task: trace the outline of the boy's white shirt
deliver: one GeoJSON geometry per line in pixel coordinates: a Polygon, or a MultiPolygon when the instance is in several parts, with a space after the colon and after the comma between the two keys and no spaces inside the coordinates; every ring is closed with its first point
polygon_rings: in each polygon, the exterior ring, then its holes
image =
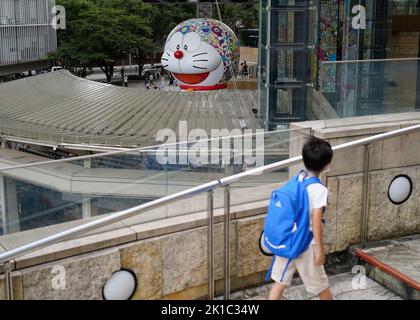
{"type": "MultiPolygon", "coordinates": [[[[327,206],[328,194],[328,189],[323,185],[319,183],[315,183],[308,186],[307,188],[309,204],[310,216],[310,231],[312,231],[312,210],[322,208],[327,206]]],[[[311,171],[307,171],[307,178],[315,176],[311,171]]],[[[300,182],[305,177],[303,172],[299,177],[300,182]]],[[[315,240],[314,238],[310,244],[315,244],[315,240]]]]}

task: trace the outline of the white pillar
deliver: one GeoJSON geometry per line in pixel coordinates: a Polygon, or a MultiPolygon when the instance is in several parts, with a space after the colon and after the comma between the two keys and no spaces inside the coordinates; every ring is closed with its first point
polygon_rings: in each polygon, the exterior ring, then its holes
{"type": "Polygon", "coordinates": [[[86,159],[82,161],[84,161],[84,167],[87,168],[91,168],[92,166],[92,160],[90,159],[86,159]]]}
{"type": "Polygon", "coordinates": [[[5,202],[4,183],[4,179],[3,175],[0,175],[0,214],[1,226],[3,231],[3,235],[7,233],[6,222],[7,222],[6,217],[5,202]]]}
{"type": "Polygon", "coordinates": [[[88,218],[92,216],[91,199],[92,198],[83,196],[82,209],[83,219],[88,218]]]}
{"type": "Polygon", "coordinates": [[[3,189],[2,193],[4,198],[4,205],[3,207],[5,212],[4,214],[6,223],[6,233],[12,233],[20,231],[19,216],[18,209],[17,192],[16,187],[16,181],[12,179],[4,178],[2,175],[2,183],[0,183],[3,189]]]}

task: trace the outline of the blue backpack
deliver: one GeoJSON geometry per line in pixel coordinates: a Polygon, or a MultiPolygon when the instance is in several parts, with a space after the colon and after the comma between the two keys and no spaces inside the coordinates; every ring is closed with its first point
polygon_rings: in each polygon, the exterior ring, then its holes
{"type": "Polygon", "coordinates": [[[273,261],[267,274],[267,282],[270,275],[275,256],[285,257],[289,259],[288,264],[292,260],[296,258],[308,248],[313,238],[312,230],[310,232],[310,221],[309,202],[306,187],[311,184],[317,183],[321,183],[320,179],[316,177],[311,177],[299,182],[299,175],[304,171],[302,170],[282,187],[273,191],[271,195],[267,214],[264,225],[264,237],[263,242],[266,247],[274,254],[273,261]]]}

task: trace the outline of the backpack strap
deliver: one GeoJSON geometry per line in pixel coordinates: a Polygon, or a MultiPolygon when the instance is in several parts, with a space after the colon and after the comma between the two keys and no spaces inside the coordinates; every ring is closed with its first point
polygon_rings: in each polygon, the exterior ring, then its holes
{"type": "Polygon", "coordinates": [[[272,270],[276,257],[274,254],[268,270],[265,277],[265,282],[268,283],[270,279],[272,272],[272,270]]]}
{"type": "MultiPolygon", "coordinates": [[[[323,185],[321,181],[318,177],[311,177],[307,179],[304,179],[302,182],[305,188],[310,185],[312,184],[319,183],[323,185]]],[[[323,216],[325,213],[325,207],[323,207],[323,216]]],[[[323,217],[322,222],[324,224],[325,224],[325,220],[323,217]]]]}
{"type": "Polygon", "coordinates": [[[283,282],[285,274],[286,274],[286,271],[292,259],[289,258],[284,269],[282,274],[281,279],[280,281],[283,282]]]}
{"type": "Polygon", "coordinates": [[[296,173],[295,179],[302,183],[304,183],[305,189],[308,185],[312,184],[317,183],[323,184],[319,178],[315,176],[309,177],[308,178],[308,173],[306,170],[302,169],[301,169],[297,175],[296,173]],[[304,174],[302,181],[301,182],[299,178],[301,174],[304,174]]]}
{"type": "Polygon", "coordinates": [[[306,178],[307,174],[305,170],[303,169],[302,169],[296,174],[295,174],[291,180],[295,180],[299,181],[299,178],[302,173],[305,175],[306,178]]]}
{"type": "Polygon", "coordinates": [[[302,182],[305,188],[309,185],[313,184],[318,183],[322,184],[321,180],[317,177],[309,177],[311,178],[304,179],[302,182]]]}

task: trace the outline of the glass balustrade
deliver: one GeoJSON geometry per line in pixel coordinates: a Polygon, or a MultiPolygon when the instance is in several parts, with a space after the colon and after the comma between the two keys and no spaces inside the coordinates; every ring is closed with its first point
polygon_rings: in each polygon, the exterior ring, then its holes
{"type": "Polygon", "coordinates": [[[369,60],[357,61],[339,61],[323,62],[321,66],[321,74],[320,93],[322,94],[324,111],[329,113],[331,118],[349,117],[419,111],[420,107],[420,58],[406,59],[369,60]]]}
{"type": "MultiPolygon", "coordinates": [[[[13,144],[14,149],[6,148],[0,149],[0,179],[2,207],[0,219],[0,237],[10,245],[9,249],[110,214],[126,209],[215,180],[258,167],[289,158],[290,151],[296,141],[304,138],[311,132],[299,129],[268,132],[247,133],[228,136],[185,143],[169,144],[122,153],[53,160],[43,153],[22,144],[13,144]]],[[[270,192],[261,186],[287,181],[288,170],[284,169],[278,172],[249,177],[244,183],[238,182],[233,189],[232,204],[252,202],[267,198],[270,192]]],[[[117,228],[184,214],[205,211],[206,206],[205,194],[196,196],[194,201],[184,200],[137,216],[115,224],[109,228],[117,228]]],[[[223,208],[223,190],[215,191],[215,207],[223,208]]]]}
{"type": "Polygon", "coordinates": [[[419,15],[420,13],[420,4],[418,0],[396,0],[392,1],[392,14],[395,15],[419,15]]]}

